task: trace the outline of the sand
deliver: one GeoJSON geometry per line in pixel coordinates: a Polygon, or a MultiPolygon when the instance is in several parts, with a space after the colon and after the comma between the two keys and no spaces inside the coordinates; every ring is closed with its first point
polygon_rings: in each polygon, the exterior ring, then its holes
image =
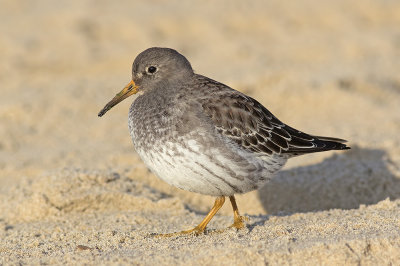
{"type": "Polygon", "coordinates": [[[149,1],[2,1],[0,11],[0,91],[0,265],[21,264],[141,264],[289,265],[323,264],[328,265],[380,265],[400,263],[400,29],[400,1],[277,1],[149,1]],[[228,203],[211,222],[205,235],[155,239],[150,233],[163,233],[188,229],[196,225],[212,206],[214,198],[183,191],[167,185],[149,172],[133,149],[127,127],[127,112],[133,98],[125,101],[99,119],[96,113],[130,80],[131,64],[137,53],[151,46],[173,47],[183,53],[191,62],[195,71],[225,83],[257,99],[287,124],[311,134],[348,138],[352,151],[329,152],[293,158],[270,184],[259,190],[237,197],[239,208],[249,219],[246,229],[217,231],[232,223],[232,212],[228,203]]]}

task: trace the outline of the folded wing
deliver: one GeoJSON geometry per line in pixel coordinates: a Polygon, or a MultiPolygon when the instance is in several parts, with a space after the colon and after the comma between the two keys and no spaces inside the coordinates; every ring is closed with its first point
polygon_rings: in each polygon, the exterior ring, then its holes
{"type": "Polygon", "coordinates": [[[202,106],[206,114],[211,118],[215,125],[218,132],[231,140],[242,148],[257,153],[270,155],[274,153],[295,155],[332,150],[337,150],[350,149],[344,144],[345,140],[327,137],[312,136],[295,129],[285,124],[278,119],[269,111],[257,101],[250,97],[235,91],[224,90],[217,93],[219,96],[202,102],[202,106]],[[218,102],[213,99],[218,99],[218,102]]]}

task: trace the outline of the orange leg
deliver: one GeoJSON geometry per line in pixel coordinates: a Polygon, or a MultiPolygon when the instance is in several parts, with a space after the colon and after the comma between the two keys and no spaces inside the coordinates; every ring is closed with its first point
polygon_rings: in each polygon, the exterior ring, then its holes
{"type": "Polygon", "coordinates": [[[229,228],[235,227],[237,229],[241,229],[245,227],[245,223],[244,222],[248,220],[246,217],[242,216],[240,216],[239,211],[237,206],[236,201],[234,196],[230,196],[229,198],[231,202],[234,214],[234,222],[229,228]]]}
{"type": "Polygon", "coordinates": [[[194,233],[195,235],[199,235],[203,233],[205,231],[206,227],[210,221],[218,211],[223,205],[225,201],[225,196],[221,196],[216,199],[213,207],[211,210],[199,225],[198,225],[194,228],[190,230],[173,233],[163,234],[159,234],[155,236],[163,237],[167,237],[176,236],[194,233]]]}

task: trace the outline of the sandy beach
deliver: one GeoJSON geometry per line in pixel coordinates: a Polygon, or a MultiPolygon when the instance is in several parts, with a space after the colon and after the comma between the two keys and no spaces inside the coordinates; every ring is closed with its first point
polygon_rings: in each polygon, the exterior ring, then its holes
{"type": "Polygon", "coordinates": [[[400,265],[400,3],[396,0],[378,1],[256,1],[141,1],[21,1],[1,0],[0,5],[0,93],[0,265],[53,264],[218,265],[400,265]],[[255,98],[284,122],[307,133],[348,139],[351,150],[315,154],[294,158],[263,188],[237,197],[239,209],[249,219],[244,230],[224,229],[232,223],[232,209],[227,203],[215,217],[204,235],[166,238],[154,238],[151,233],[166,233],[188,229],[198,224],[213,205],[214,198],[177,189],[161,181],[147,169],[134,150],[127,126],[127,113],[133,97],[116,106],[102,118],[97,117],[98,112],[131,78],[131,65],[137,54],[151,46],[172,47],[188,57],[196,72],[224,83],[255,98]]]}

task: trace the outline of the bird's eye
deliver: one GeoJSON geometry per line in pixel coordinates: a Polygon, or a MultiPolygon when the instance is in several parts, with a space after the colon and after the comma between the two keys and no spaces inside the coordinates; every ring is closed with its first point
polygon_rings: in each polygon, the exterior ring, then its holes
{"type": "Polygon", "coordinates": [[[147,68],[147,72],[151,74],[153,74],[157,71],[157,67],[153,66],[151,66],[147,68]]]}

